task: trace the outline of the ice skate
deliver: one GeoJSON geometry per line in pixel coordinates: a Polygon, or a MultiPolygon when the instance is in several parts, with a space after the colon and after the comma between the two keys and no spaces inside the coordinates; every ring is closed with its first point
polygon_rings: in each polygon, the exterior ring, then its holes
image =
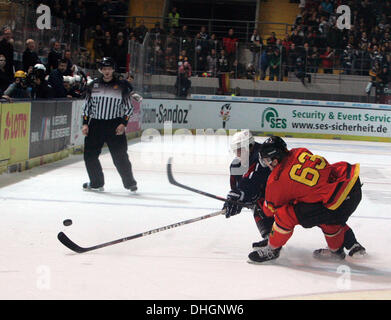
{"type": "Polygon", "coordinates": [[[100,192],[104,191],[104,190],[103,186],[99,187],[92,187],[90,183],[88,182],[83,184],[83,190],[86,191],[95,191],[100,192]]]}
{"type": "Polygon", "coordinates": [[[346,255],[342,246],[341,248],[335,251],[332,251],[332,250],[328,248],[320,249],[315,250],[313,253],[314,258],[321,260],[333,260],[335,261],[344,259],[346,255]]]}
{"type": "Polygon", "coordinates": [[[255,250],[257,250],[263,247],[266,247],[268,243],[268,239],[263,239],[262,241],[256,242],[255,242],[252,244],[252,248],[255,250]]]}
{"type": "Polygon", "coordinates": [[[260,263],[276,259],[278,258],[280,253],[281,247],[276,249],[274,249],[267,245],[267,246],[261,248],[257,250],[250,253],[248,257],[250,261],[248,262],[253,263],[260,263]]]}
{"type": "Polygon", "coordinates": [[[364,257],[367,255],[366,250],[362,245],[357,242],[358,243],[355,243],[349,251],[348,255],[353,258],[355,259],[357,258],[359,259],[364,257]]]}
{"type": "Polygon", "coordinates": [[[131,191],[132,192],[133,192],[137,191],[138,187],[137,189],[137,183],[135,180],[134,183],[131,185],[125,188],[131,191]]]}

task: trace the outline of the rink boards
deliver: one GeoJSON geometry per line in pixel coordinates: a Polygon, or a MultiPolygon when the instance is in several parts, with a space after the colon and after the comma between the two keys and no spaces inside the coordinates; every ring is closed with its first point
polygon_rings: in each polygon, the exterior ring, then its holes
{"type": "MultiPolygon", "coordinates": [[[[84,101],[80,100],[40,100],[40,101],[8,103],[0,103],[0,173],[7,171],[9,172],[20,171],[42,164],[59,160],[67,156],[71,153],[79,151],[84,143],[84,137],[81,133],[82,121],[82,108],[84,101]]],[[[129,121],[126,131],[129,138],[140,135],[140,105],[134,104],[134,115],[129,121]]]]}
{"type": "MultiPolygon", "coordinates": [[[[178,129],[186,129],[193,134],[215,133],[218,129],[219,134],[232,134],[237,130],[248,129],[259,135],[269,135],[274,134],[288,137],[375,141],[380,142],[391,142],[391,105],[365,104],[340,102],[244,97],[214,96],[193,95],[191,99],[182,100],[170,99],[144,99],[141,104],[132,100],[134,111],[126,131],[128,138],[136,137],[154,130],[159,133],[174,133],[178,129]]],[[[83,100],[47,100],[40,101],[9,103],[0,104],[1,121],[0,126],[0,173],[6,171],[10,172],[23,170],[38,165],[58,160],[80,150],[84,143],[84,138],[81,133],[83,100]]]]}
{"type": "Polygon", "coordinates": [[[275,134],[293,137],[375,141],[382,142],[391,142],[391,105],[377,105],[369,104],[310,101],[305,101],[283,99],[261,98],[229,97],[222,97],[219,102],[218,96],[194,96],[195,99],[181,100],[157,99],[144,99],[142,109],[142,130],[149,128],[163,129],[164,123],[170,120],[173,129],[183,128],[190,129],[222,129],[227,130],[248,129],[261,135],[275,134]]]}

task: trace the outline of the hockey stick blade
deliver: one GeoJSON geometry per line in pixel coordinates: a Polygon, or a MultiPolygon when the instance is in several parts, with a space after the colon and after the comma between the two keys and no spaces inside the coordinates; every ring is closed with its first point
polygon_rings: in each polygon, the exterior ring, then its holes
{"type": "Polygon", "coordinates": [[[58,240],[65,246],[69,248],[71,250],[77,253],[82,253],[88,251],[88,249],[87,248],[83,248],[74,243],[71,239],[69,239],[65,233],[61,232],[57,235],[58,240]]]}
{"type": "Polygon", "coordinates": [[[134,235],[107,242],[90,247],[85,248],[81,247],[76,244],[67,236],[62,232],[59,233],[57,237],[60,242],[65,246],[71,250],[77,253],[82,253],[98,249],[120,243],[142,237],[154,234],[155,233],[175,228],[183,225],[192,223],[223,214],[225,214],[225,210],[221,210],[216,212],[215,212],[202,216],[179,222],[165,226],[134,235]]]}
{"type": "Polygon", "coordinates": [[[251,209],[253,206],[249,203],[245,203],[228,199],[212,194],[193,188],[177,182],[173,176],[172,169],[172,158],[171,156],[168,160],[167,167],[167,174],[169,182],[174,185],[187,190],[193,192],[218,200],[225,202],[228,202],[235,203],[238,205],[251,209]]]}

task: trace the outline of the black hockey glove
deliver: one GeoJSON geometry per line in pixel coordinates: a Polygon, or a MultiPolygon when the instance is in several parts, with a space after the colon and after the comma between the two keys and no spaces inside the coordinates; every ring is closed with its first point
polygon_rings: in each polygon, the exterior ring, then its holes
{"type": "MultiPolygon", "coordinates": [[[[225,202],[223,209],[226,209],[225,215],[227,219],[228,218],[232,216],[240,213],[242,209],[242,206],[239,205],[230,201],[226,201],[228,202],[225,202]]],[[[241,201],[243,198],[244,197],[244,193],[239,191],[230,191],[227,196],[227,199],[230,200],[237,201],[241,201]]]]}

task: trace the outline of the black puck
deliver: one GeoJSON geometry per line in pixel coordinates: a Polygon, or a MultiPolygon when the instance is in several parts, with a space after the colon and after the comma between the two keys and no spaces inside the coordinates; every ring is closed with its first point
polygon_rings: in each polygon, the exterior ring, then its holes
{"type": "Polygon", "coordinates": [[[68,226],[72,225],[72,220],[71,219],[67,219],[63,221],[64,226],[68,226]]]}

